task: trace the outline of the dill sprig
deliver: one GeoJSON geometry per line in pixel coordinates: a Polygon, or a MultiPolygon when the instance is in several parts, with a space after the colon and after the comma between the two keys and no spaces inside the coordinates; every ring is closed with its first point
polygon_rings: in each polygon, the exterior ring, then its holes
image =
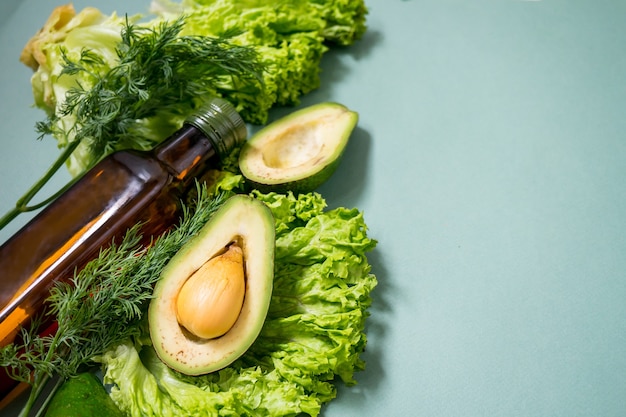
{"type": "Polygon", "coordinates": [[[184,15],[173,21],[165,21],[152,28],[129,23],[127,18],[121,32],[121,40],[116,49],[118,60],[117,64],[109,68],[100,55],[87,49],[82,51],[78,60],[73,60],[61,49],[64,65],[61,75],[72,75],[78,80],[89,80],[86,84],[80,83],[68,90],[64,101],[55,114],[50,115],[46,121],[38,124],[37,129],[42,135],[51,134],[67,138],[71,141],[88,140],[93,162],[116,149],[147,149],[155,144],[150,140],[137,136],[137,125],[163,113],[181,114],[185,108],[189,110],[208,97],[218,95],[218,86],[228,79],[261,79],[262,68],[254,48],[229,44],[227,37],[187,36],[180,35],[184,25],[184,15]],[[75,119],[74,123],[69,126],[60,122],[70,116],[75,119]]]}
{"type": "MultiPolygon", "coordinates": [[[[153,27],[130,24],[127,18],[121,29],[121,39],[115,50],[117,58],[113,64],[105,62],[104,58],[95,51],[83,48],[79,57],[72,59],[62,47],[60,51],[64,64],[60,76],[72,76],[77,84],[70,88],[55,112],[35,125],[41,139],[48,134],[56,137],[64,149],[50,168],[16,203],[15,207],[0,218],[0,230],[20,214],[41,208],[60,195],[70,184],[36,205],[30,203],[34,197],[60,168],[80,148],[82,171],[90,168],[102,158],[116,150],[131,149],[148,150],[180,126],[166,124],[169,119],[181,122],[209,97],[218,96],[221,86],[231,84],[254,84],[261,88],[263,67],[254,48],[235,45],[228,41],[235,33],[227,33],[220,37],[181,35],[185,18],[182,16],[172,21],[164,21],[153,27]],[[158,124],[160,137],[150,137],[150,123],[158,124]]],[[[73,172],[74,177],[80,172],[73,172]]]]}
{"type": "Polygon", "coordinates": [[[37,319],[28,329],[22,329],[20,341],[0,348],[0,364],[14,379],[32,384],[30,397],[24,409],[27,415],[46,383],[55,375],[67,378],[77,374],[81,367],[92,363],[93,358],[139,332],[139,324],[144,317],[156,283],[163,268],[175,253],[204,226],[214,212],[231,195],[224,192],[213,194],[209,192],[206,185],[198,185],[198,199],[191,205],[184,205],[180,225],[155,240],[148,247],[142,246],[139,225],[129,229],[119,244],[114,244],[102,250],[97,258],[90,262],[68,282],[55,284],[47,301],[50,307],[48,313],[56,319],[59,327],[54,334],[41,337],[37,319]]]}

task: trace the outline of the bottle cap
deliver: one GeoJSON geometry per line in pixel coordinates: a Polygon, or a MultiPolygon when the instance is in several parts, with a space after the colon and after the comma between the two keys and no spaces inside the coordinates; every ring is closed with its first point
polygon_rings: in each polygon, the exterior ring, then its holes
{"type": "Polygon", "coordinates": [[[184,123],[194,126],[203,132],[211,142],[220,159],[226,157],[232,150],[246,139],[247,135],[247,129],[244,121],[231,103],[226,100],[219,98],[212,98],[197,111],[186,119],[184,123]]]}

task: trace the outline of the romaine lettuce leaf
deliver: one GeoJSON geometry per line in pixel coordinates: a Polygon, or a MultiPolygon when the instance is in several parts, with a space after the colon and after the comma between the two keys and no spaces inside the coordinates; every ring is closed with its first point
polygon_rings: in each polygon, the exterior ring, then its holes
{"type": "Polygon", "coordinates": [[[335,397],[337,378],[349,385],[356,384],[354,374],[365,367],[360,355],[366,345],[365,322],[371,302],[371,292],[377,283],[365,254],[375,248],[376,241],[368,237],[362,213],[357,210],[341,208],[326,210],[326,201],[316,193],[298,195],[254,192],[254,196],[267,204],[275,216],[277,232],[274,287],[270,309],[262,332],[250,349],[232,365],[218,372],[198,377],[191,377],[174,372],[158,359],[146,336],[119,346],[99,358],[105,368],[104,383],[112,384],[111,395],[120,408],[132,416],[233,416],[250,415],[263,416],[318,415],[322,405],[335,397]]]}

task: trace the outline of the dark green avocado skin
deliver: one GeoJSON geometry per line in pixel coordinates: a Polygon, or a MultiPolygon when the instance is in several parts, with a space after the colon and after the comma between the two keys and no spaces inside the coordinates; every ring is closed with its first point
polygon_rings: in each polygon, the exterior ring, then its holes
{"type": "Polygon", "coordinates": [[[121,417],[125,416],[109,396],[104,387],[93,373],[82,373],[76,377],[71,378],[64,382],[55,394],[48,407],[45,416],[48,417],[121,417]]]}

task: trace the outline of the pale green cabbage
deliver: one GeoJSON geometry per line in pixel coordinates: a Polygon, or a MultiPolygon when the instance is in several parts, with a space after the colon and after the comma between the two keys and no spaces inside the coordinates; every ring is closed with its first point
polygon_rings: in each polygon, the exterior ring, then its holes
{"type": "MultiPolygon", "coordinates": [[[[121,30],[126,19],[115,14],[108,16],[97,9],[89,7],[84,9],[65,22],[52,24],[57,14],[53,13],[44,28],[30,41],[21,58],[24,63],[33,67],[34,72],[30,79],[35,105],[49,114],[60,114],[67,93],[78,84],[89,90],[96,82],[95,77],[61,75],[64,65],[63,54],[76,63],[79,59],[82,52],[87,49],[95,53],[102,59],[102,63],[94,63],[90,69],[95,74],[103,74],[117,62],[115,49],[121,40],[121,30]]],[[[68,170],[72,176],[77,176],[94,163],[89,143],[83,142],[77,148],[66,163],[68,170]]],[[[71,128],[76,122],[75,116],[71,114],[60,119],[57,127],[60,132],[71,132],[67,134],[55,134],[58,148],[64,148],[75,139],[71,128]]],[[[152,144],[147,137],[138,136],[134,149],[146,149],[152,144]]],[[[138,20],[139,16],[129,17],[130,22],[138,20]]]]}

